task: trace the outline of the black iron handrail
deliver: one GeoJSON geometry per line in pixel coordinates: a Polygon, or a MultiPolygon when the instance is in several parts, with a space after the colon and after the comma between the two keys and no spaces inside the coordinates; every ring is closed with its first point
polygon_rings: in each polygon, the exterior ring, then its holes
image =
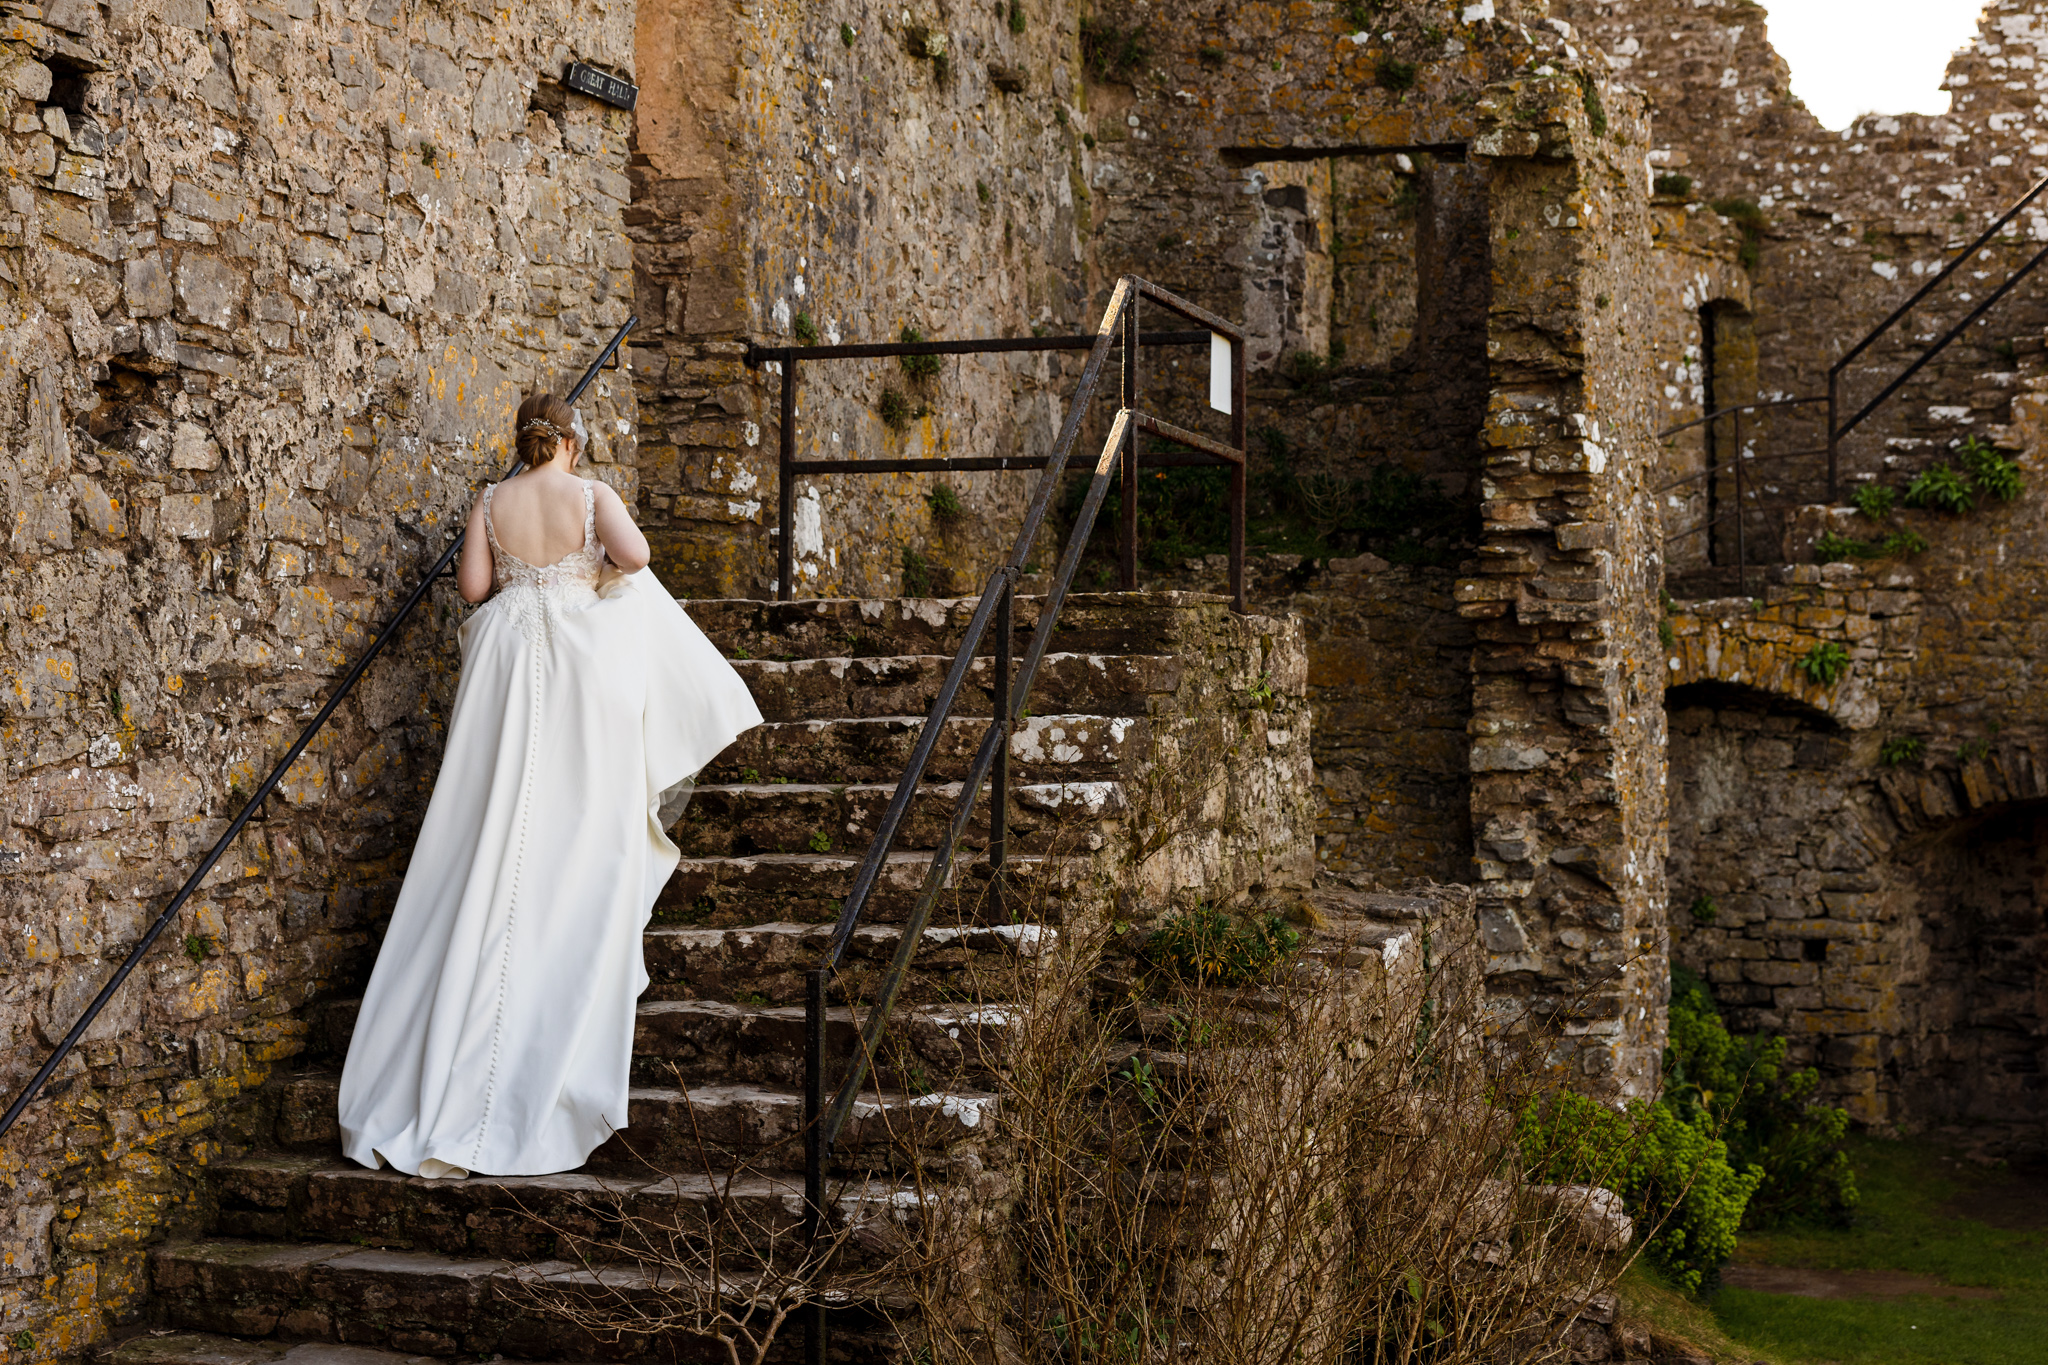
{"type": "MultiPolygon", "coordinates": [[[[1046,469],[1053,457],[1024,455],[879,459],[798,459],[796,454],[797,366],[808,361],[1059,351],[1092,351],[1099,339],[1092,335],[1060,335],[1039,337],[767,347],[750,343],[742,361],[750,369],[773,363],[780,372],[777,524],[770,532],[777,537],[776,600],[789,602],[794,596],[795,559],[792,530],[797,476],[808,474],[878,474],[923,471],[1012,471],[1046,469]]],[[[1125,590],[1135,590],[1136,468],[1230,464],[1238,461],[1235,450],[1149,417],[1145,429],[1191,448],[1195,453],[1145,453],[1126,466],[1119,584],[1125,590]]],[[[1244,505],[1241,476],[1233,480],[1230,510],[1229,585],[1238,612],[1245,610],[1243,570],[1244,505]]],[[[1138,339],[1138,347],[1208,345],[1213,330],[1205,329],[1146,333],[1138,339]]]]}
{"type": "Polygon", "coordinates": [[[1887,399],[2027,275],[2048,259],[2048,248],[2044,248],[1959,323],[1930,346],[1847,423],[1838,422],[1839,380],[1846,368],[1996,236],[2048,187],[2048,177],[2044,177],[1986,228],[1984,232],[1830,367],[1828,374],[1826,400],[1828,407],[1828,482],[1830,502],[1837,498],[1837,469],[1839,440],[1864,421],[1887,399]]]}
{"type": "Polygon", "coordinates": [[[1736,563],[1738,590],[1746,589],[1746,532],[1742,510],[1764,506],[1750,503],[1745,474],[1748,465],[1825,455],[1827,495],[1830,504],[1839,498],[1839,455],[1841,442],[2010,292],[2048,260],[2048,244],[2012,272],[1960,320],[1927,345],[1873,397],[1844,422],[1840,415],[1840,381],[1847,368],[2006,228],[2030,204],[2048,190],[2048,176],[2040,180],[1908,298],[1829,367],[1826,394],[1729,406],[1659,431],[1658,440],[1704,424],[1709,428],[1707,469],[1651,489],[1655,493],[1732,473],[1737,511],[1708,518],[1665,535],[1666,544],[1686,539],[1732,519],[1736,528],[1736,563]],[[1826,446],[1766,456],[1749,456],[1742,451],[1741,414],[1774,408],[1820,404],[1826,404],[1826,446]],[[1712,456],[1712,424],[1728,416],[1734,427],[1734,457],[1724,469],[1712,456]]]}
{"type": "MultiPolygon", "coordinates": [[[[1242,554],[1246,449],[1245,334],[1238,326],[1132,275],[1118,280],[1097,332],[1090,338],[1031,339],[1031,343],[925,343],[930,346],[1013,350],[1068,348],[1085,339],[1089,355],[1057,442],[1048,457],[1008,559],[989,578],[897,786],[859,868],[823,955],[807,978],[804,1107],[807,1217],[814,1237],[823,1226],[826,1164],[881,1045],[889,1018],[985,781],[991,781],[988,856],[992,888],[1001,895],[1007,854],[1008,761],[1010,731],[1028,703],[1032,684],[1107,493],[1112,470],[1122,455],[1125,523],[1121,560],[1127,589],[1134,581],[1137,432],[1149,430],[1231,469],[1234,606],[1243,611],[1242,554]],[[994,711],[954,804],[952,815],[902,929],[896,952],[872,1001],[839,1088],[827,1102],[824,1045],[827,1000],[834,977],[986,634],[994,626],[994,711]],[[1114,342],[1121,339],[1120,402],[1056,572],[1043,597],[1034,634],[1012,678],[1013,606],[1016,588],[1079,436],[1114,342]],[[1228,445],[1137,412],[1144,344],[1186,344],[1213,334],[1229,342],[1231,439],[1228,445]],[[1148,300],[1205,330],[1198,333],[1142,334],[1139,323],[1140,300],[1148,300]]],[[[823,1365],[827,1326],[823,1300],[813,1300],[806,1322],[806,1360],[823,1365]]],[[[784,469],[792,467],[793,365],[783,368],[784,469]]],[[[883,346],[871,348],[805,348],[871,355],[950,353],[883,346]]],[[[759,354],[787,357],[789,348],[759,354]]],[[[946,467],[947,462],[931,461],[917,467],[946,467]]]]}
{"type": "MultiPolygon", "coordinates": [[[[10,1130],[145,955],[189,899],[352,689],[462,549],[467,529],[458,532],[452,542],[365,651],[344,675],[332,696],[272,770],[126,958],[0,1120],[0,1138],[10,1130]]],[[[639,318],[635,314],[613,334],[566,400],[573,405],[611,359],[639,318]]],[[[502,477],[510,477],[515,464],[502,477]]]]}

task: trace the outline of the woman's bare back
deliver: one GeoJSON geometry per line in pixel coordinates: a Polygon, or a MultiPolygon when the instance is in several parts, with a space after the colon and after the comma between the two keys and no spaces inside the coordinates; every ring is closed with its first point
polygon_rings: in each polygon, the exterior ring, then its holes
{"type": "MultiPolygon", "coordinates": [[[[584,547],[585,487],[591,488],[597,537],[611,563],[629,573],[646,566],[650,557],[647,542],[616,493],[608,485],[544,465],[497,485],[490,498],[490,526],[504,552],[538,568],[551,565],[584,547]]],[[[479,497],[472,513],[457,582],[465,599],[476,603],[489,595],[493,578],[490,547],[483,523],[483,499],[479,497]]]]}
{"type": "Polygon", "coordinates": [[[490,513],[498,544],[508,554],[536,567],[549,565],[584,548],[585,481],[571,474],[539,470],[506,481],[493,491],[490,513]]]}

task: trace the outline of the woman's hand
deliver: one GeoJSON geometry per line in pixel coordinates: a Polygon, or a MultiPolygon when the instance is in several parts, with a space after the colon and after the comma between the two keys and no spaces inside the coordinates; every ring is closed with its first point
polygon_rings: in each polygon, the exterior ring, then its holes
{"type": "Polygon", "coordinates": [[[631,573],[647,566],[651,557],[647,539],[634,522],[617,493],[602,481],[595,481],[595,521],[597,534],[608,559],[624,572],[631,573]]]}
{"type": "Polygon", "coordinates": [[[473,604],[481,602],[490,595],[493,585],[493,558],[484,521],[483,499],[479,495],[468,521],[464,544],[459,558],[456,577],[458,589],[465,601],[473,604]]]}

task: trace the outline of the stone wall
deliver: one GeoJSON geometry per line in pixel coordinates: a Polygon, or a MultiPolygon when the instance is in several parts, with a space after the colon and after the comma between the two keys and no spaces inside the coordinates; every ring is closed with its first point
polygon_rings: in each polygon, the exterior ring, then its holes
{"type": "MultiPolygon", "coordinates": [[[[1755,235],[1751,275],[1757,352],[1754,391],[1766,399],[1825,395],[1826,369],[2047,171],[2039,129],[2045,119],[2033,72],[2048,36],[2048,7],[2035,0],[1991,0],[1975,41],[1949,66],[1954,108],[1945,116],[1864,117],[1840,132],[1823,128],[1791,93],[1788,68],[1769,43],[1766,14],[1745,0],[1560,0],[1557,5],[1630,81],[1657,95],[1651,160],[1658,171],[1691,183],[1672,182],[1665,202],[1697,221],[1715,218],[1714,205],[1758,213],[1748,230],[1731,218],[1721,230],[1755,235]]],[[[1840,474],[1841,497],[1861,481],[1912,475],[1965,434],[2006,420],[2019,346],[2031,350],[2048,318],[2039,288],[2021,288],[1915,379],[1844,444],[1840,474]]],[[[1966,272],[1953,279],[1846,371],[1840,395],[1845,419],[2048,238],[2048,211],[2036,204],[1966,272]]],[[[1776,467],[1764,498],[1778,509],[1752,514],[1752,562],[1776,562],[1787,508],[1826,498],[1825,459],[1814,455],[1776,467]]],[[[1826,444],[1819,405],[1758,418],[1751,432],[1756,454],[1788,453],[1826,444]]],[[[1736,294],[1713,292],[1685,302],[1686,310],[1736,294]]],[[[1671,413],[1672,422],[1698,415],[1696,406],[1671,413]]],[[[1717,560],[1732,564],[1732,545],[1717,560]]]]}
{"type": "MultiPolygon", "coordinates": [[[[1076,16],[1066,4],[989,5],[899,6],[794,0],[750,6],[695,0],[652,14],[639,33],[645,87],[634,148],[632,225],[644,348],[638,355],[644,483],[640,511],[664,575],[680,594],[767,596],[775,578],[779,365],[748,371],[740,363],[749,337],[771,345],[897,341],[907,326],[932,340],[1094,330],[1087,286],[1091,216],[1077,77],[1076,16]]],[[[798,396],[797,458],[1043,455],[1051,448],[1079,367],[1057,354],[947,358],[934,376],[911,375],[895,360],[814,362],[803,367],[798,396]],[[883,414],[892,391],[906,414],[893,427],[883,414]]],[[[795,493],[792,541],[800,593],[890,595],[903,590],[906,550],[929,562],[935,591],[972,591],[1010,546],[1032,475],[996,473],[807,476],[795,493]],[[942,482],[960,499],[959,516],[935,515],[929,497],[942,482]]]]}
{"type": "MultiPolygon", "coordinates": [[[[1813,455],[1754,467],[1743,526],[1750,563],[1779,565],[1736,586],[1732,429],[1716,432],[1718,476],[1660,493],[1671,608],[1666,656],[1671,724],[1671,893],[1677,958],[1709,974],[1746,1026],[1784,1031],[1861,1121],[1917,1128],[2037,1112],[2043,1035],[2034,947],[2043,909],[2005,850],[2024,843],[2042,723],[2037,608],[2027,587],[2041,552],[2031,510],[2043,465],[2038,376],[2046,295],[2031,282],[2003,301],[1843,444],[1840,495],[1871,481],[1897,490],[1968,435],[1991,441],[2019,460],[2029,491],[2011,508],[1988,500],[1964,518],[1902,511],[1881,526],[1845,507],[1827,508],[1824,458],[1813,455]],[[1929,550],[1863,567],[1813,564],[1821,534],[1871,541],[1898,530],[1924,537],[1929,550]],[[1823,642],[1844,649],[1843,677],[1823,684],[1801,663],[1823,642]],[[1983,1106],[1966,1099],[1956,1078],[1973,1067],[1983,1106]],[[1685,533],[1718,516],[1712,535],[1685,533]]],[[[1827,368],[2043,173],[2037,64],[2048,17],[2034,0],[1992,0],[1975,41],[1950,64],[1954,109],[1944,117],[1862,118],[1840,133],[1824,129],[1794,100],[1758,8],[1735,0],[1570,0],[1559,5],[1628,79],[1657,92],[1652,148],[1666,321],[1655,343],[1667,424],[1698,417],[1706,404],[1824,394],[1827,368]]],[[[2032,211],[1847,371],[1841,395],[1845,417],[2039,247],[2048,219],[2032,211]]],[[[1768,458],[1823,444],[1820,405],[1749,418],[1742,446],[1768,458]]],[[[1697,430],[1667,444],[1663,482],[1707,472],[1709,440],[1697,430]]]]}
{"type": "MultiPolygon", "coordinates": [[[[0,8],[0,77],[8,190],[0,234],[0,502],[8,529],[0,570],[0,916],[6,947],[0,1041],[11,1100],[466,514],[474,488],[503,465],[519,390],[577,373],[631,305],[626,116],[555,83],[568,59],[632,70],[632,7],[554,0],[506,11],[449,3],[154,0],[0,8]]],[[[186,1212],[222,1113],[303,1044],[298,1006],[356,973],[400,875],[456,669],[457,600],[441,586],[149,955],[0,1152],[0,1318],[18,1359],[77,1354],[135,1310],[143,1245],[186,1212]]],[[[598,475],[633,493],[635,394],[609,378],[585,399],[598,475]]]]}
{"type": "Polygon", "coordinates": [[[1566,1063],[1592,1086],[1645,1088],[1662,1040],[1662,751],[1654,608],[1660,565],[1644,497],[1655,429],[1647,377],[1631,358],[1660,324],[1649,285],[1651,238],[1641,105],[1585,61],[1571,29],[1504,6],[1400,6],[1368,32],[1346,33],[1339,8],[1233,5],[1200,24],[1161,23],[1152,6],[1129,3],[1097,16],[1125,30],[1146,23],[1152,52],[1129,78],[1089,85],[1096,136],[1110,113],[1132,131],[1099,164],[1103,252],[1217,309],[1253,318],[1274,373],[1254,395],[1253,425],[1274,425],[1291,457],[1314,466],[1378,459],[1437,476],[1477,514],[1474,543],[1454,549],[1451,601],[1427,574],[1381,574],[1370,561],[1300,574],[1293,603],[1310,613],[1311,681],[1330,730],[1318,739],[1318,767],[1335,798],[1320,844],[1327,863],[1372,872],[1466,875],[1475,862],[1496,989],[1532,1009],[1574,1012],[1566,1063]],[[1370,337],[1354,310],[1386,300],[1398,325],[1402,291],[1372,279],[1413,242],[1435,265],[1416,268],[1416,322],[1403,351],[1370,337]],[[1413,194],[1374,198],[1374,176],[1414,175],[1413,194]],[[1401,224],[1401,196],[1428,208],[1413,228],[1401,224]],[[1444,743],[1443,720],[1462,715],[1468,739],[1444,743]],[[1363,365],[1323,348],[1357,337],[1363,365]],[[1447,815],[1450,794],[1465,794],[1468,814],[1447,815]],[[1293,349],[1323,361],[1288,370],[1293,349]]]}

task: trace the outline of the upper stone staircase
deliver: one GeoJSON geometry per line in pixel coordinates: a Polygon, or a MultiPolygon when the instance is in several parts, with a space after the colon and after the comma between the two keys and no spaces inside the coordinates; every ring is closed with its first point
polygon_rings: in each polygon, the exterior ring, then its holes
{"type": "MultiPolygon", "coordinates": [[[[715,1206],[738,1206],[746,1225],[796,1234],[802,1225],[804,985],[974,605],[972,599],[803,602],[704,601],[689,611],[747,679],[767,720],[707,767],[673,835],[684,853],[644,935],[650,985],[639,1006],[629,1127],[572,1174],[431,1181],[357,1167],[340,1156],[334,1115],[338,1076],[358,1002],[340,999],[316,1008],[308,1068],[262,1086],[209,1179],[206,1207],[190,1235],[149,1253],[154,1329],[115,1350],[122,1365],[238,1365],[284,1358],[365,1365],[387,1358],[724,1359],[723,1350],[668,1335],[607,1342],[502,1293],[516,1276],[578,1276],[554,1228],[602,1240],[623,1213],[687,1224],[715,1206]]],[[[1220,600],[1167,593],[1072,596],[1032,693],[1034,711],[1013,732],[1008,896],[989,894],[986,868],[961,857],[949,901],[927,929],[887,1052],[832,1160],[842,1210],[919,1207],[905,1181],[912,1158],[969,1166],[988,1133],[1011,1014],[985,992],[1055,943],[1068,862],[1053,862],[1055,835],[1085,863],[1130,816],[1130,788],[1157,730],[1286,665],[1275,622],[1227,615],[1220,600]],[[1016,905],[1042,909],[1041,922],[1010,923],[1016,905]]],[[[992,702],[991,660],[978,660],[970,694],[940,747],[836,987],[825,1050],[837,1067],[855,1047],[855,1005],[892,951],[992,702]]],[[[1267,702],[1263,713],[1248,702],[1244,729],[1306,785],[1307,717],[1288,721],[1267,702]]],[[[834,1356],[880,1360],[892,1341],[885,1323],[856,1302],[834,1308],[834,1356]]],[[[1217,861],[1212,851],[1181,874],[1244,881],[1243,862],[1217,861]]],[[[1038,599],[1017,599],[1018,647],[1036,624],[1038,599]]],[[[623,1261],[606,1278],[630,1291],[641,1271],[623,1261]]],[[[1300,708],[1300,684],[1282,681],[1284,707],[1300,708]]],[[[801,1335],[792,1324],[776,1355],[794,1354],[801,1335]]]]}

